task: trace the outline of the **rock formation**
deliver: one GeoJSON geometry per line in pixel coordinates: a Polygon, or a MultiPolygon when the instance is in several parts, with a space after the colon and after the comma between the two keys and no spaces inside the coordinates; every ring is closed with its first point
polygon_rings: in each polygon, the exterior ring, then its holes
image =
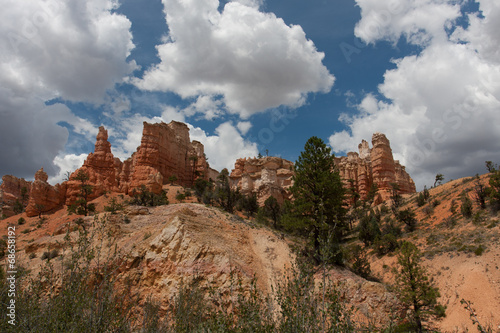
{"type": "Polygon", "coordinates": [[[14,206],[17,199],[24,206],[26,206],[29,197],[29,193],[31,186],[31,182],[9,175],[4,175],[2,178],[2,183],[0,186],[0,217],[2,216],[9,217],[15,214],[14,210],[14,206]],[[23,201],[22,191],[26,191],[26,192],[25,197],[23,201]],[[26,188],[26,190],[21,189],[26,188]]]}
{"type": "Polygon", "coordinates": [[[344,182],[348,186],[354,186],[355,191],[360,194],[361,199],[365,198],[373,184],[377,184],[379,196],[375,202],[380,202],[387,199],[391,196],[392,184],[398,184],[400,194],[407,194],[416,192],[415,184],[403,166],[398,161],[393,159],[393,156],[389,141],[384,134],[378,133],[374,133],[372,137],[372,142],[373,148],[370,149],[367,141],[363,140],[359,147],[359,153],[351,152],[344,157],[336,158],[336,165],[344,182]],[[349,181],[352,180],[352,185],[349,181]]]}
{"type": "MultiPolygon", "coordinates": [[[[70,179],[74,178],[81,168],[89,177],[88,184],[94,187],[89,199],[92,199],[101,195],[107,191],[121,192],[127,194],[144,184],[151,192],[158,193],[162,190],[162,186],[167,183],[170,176],[176,176],[178,185],[190,186],[197,177],[208,179],[209,175],[214,175],[214,170],[210,169],[205,157],[203,144],[196,141],[191,142],[189,138],[189,128],[183,123],[173,121],[169,124],[161,123],[151,124],[144,122],[141,143],[136,152],[128,159],[123,162],[113,156],[108,138],[107,131],[101,126],[97,135],[94,153],[90,153],[83,166],[72,174],[70,179]]],[[[69,180],[66,198],[66,204],[70,204],[77,199],[81,183],[75,180],[69,180]]]]}
{"type": "Polygon", "coordinates": [[[16,200],[21,200],[21,188],[26,187],[28,191],[26,200],[28,216],[36,216],[40,211],[48,212],[65,204],[69,205],[77,200],[81,187],[81,182],[74,179],[79,171],[84,171],[89,178],[85,183],[92,186],[92,192],[88,197],[89,201],[108,192],[118,192],[127,194],[135,188],[145,185],[150,191],[158,193],[162,190],[162,186],[168,182],[169,177],[175,175],[177,179],[176,183],[185,186],[191,186],[198,177],[217,179],[218,171],[210,168],[204,153],[204,146],[198,141],[190,141],[189,134],[189,129],[186,124],[173,121],[169,124],[161,123],[151,124],[144,122],[143,134],[141,144],[130,158],[123,162],[113,156],[107,130],[101,126],[97,135],[94,152],[89,154],[83,165],[69,176],[69,180],[60,185],[52,186],[47,183],[48,176],[42,169],[37,172],[33,183],[11,176],[3,176],[3,182],[0,186],[0,200],[2,213],[8,216],[14,215],[13,206],[16,200]]]}
{"type": "Polygon", "coordinates": [[[195,141],[191,142],[189,136],[189,129],[186,124],[174,121],[168,124],[162,123],[151,124],[144,122],[144,126],[141,144],[132,158],[132,162],[133,168],[131,176],[124,174],[124,178],[130,179],[130,188],[138,187],[143,184],[161,189],[161,185],[166,184],[170,176],[176,176],[178,184],[185,186],[191,186],[197,177],[202,177],[208,179],[209,167],[205,157],[203,145],[199,142],[195,141]]]}
{"type": "MultiPolygon", "coordinates": [[[[346,187],[354,186],[354,190],[359,193],[361,199],[365,199],[372,185],[376,184],[378,188],[378,195],[375,202],[379,203],[391,197],[392,184],[398,184],[400,194],[416,193],[414,182],[399,161],[393,159],[392,151],[389,141],[384,134],[374,133],[372,139],[373,148],[369,148],[369,143],[364,140],[358,145],[359,153],[350,152],[344,157],[335,158],[335,164],[346,187]]],[[[239,188],[244,195],[256,194],[261,207],[265,200],[272,195],[277,198],[279,202],[291,198],[289,188],[293,183],[293,163],[277,157],[266,157],[258,159],[238,159],[230,176],[233,188],[239,188]]]]}
{"type": "Polygon", "coordinates": [[[265,157],[261,158],[244,158],[236,160],[235,167],[230,174],[231,184],[234,189],[239,188],[242,194],[247,195],[256,194],[259,205],[263,206],[266,199],[273,195],[281,204],[286,199],[290,199],[290,193],[287,189],[292,185],[293,169],[293,163],[284,159],[276,157],[265,157]]]}
{"type": "Polygon", "coordinates": [[[26,213],[28,217],[35,216],[44,213],[50,212],[60,207],[64,203],[66,184],[53,186],[48,183],[48,176],[42,168],[35,173],[35,179],[31,185],[28,205],[26,208],[26,213]]]}
{"type": "Polygon", "coordinates": [[[101,126],[97,135],[94,152],[89,154],[82,167],[78,169],[70,176],[70,180],[66,182],[67,184],[66,203],[69,204],[76,200],[80,192],[81,182],[73,178],[78,174],[79,170],[83,170],[89,177],[88,183],[94,187],[89,199],[90,200],[103,194],[107,191],[119,191],[116,174],[117,170],[121,169],[122,162],[118,159],[114,157],[111,151],[111,145],[108,141],[108,134],[105,128],[101,126]]]}

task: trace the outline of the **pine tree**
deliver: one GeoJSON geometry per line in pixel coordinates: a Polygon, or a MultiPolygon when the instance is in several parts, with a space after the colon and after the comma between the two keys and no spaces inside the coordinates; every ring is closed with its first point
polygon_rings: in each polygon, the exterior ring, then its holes
{"type": "Polygon", "coordinates": [[[273,227],[277,230],[281,214],[281,208],[277,200],[274,196],[270,196],[269,198],[265,200],[264,204],[264,208],[266,215],[270,217],[272,219],[273,223],[273,227]]]}
{"type": "Polygon", "coordinates": [[[416,332],[422,332],[422,320],[432,314],[436,315],[435,310],[444,308],[438,304],[437,299],[440,295],[437,287],[434,287],[429,279],[426,270],[420,265],[421,254],[417,247],[410,242],[403,242],[397,261],[400,268],[396,272],[396,282],[401,301],[412,308],[416,332]]]}
{"type": "Polygon", "coordinates": [[[295,165],[294,185],[290,188],[294,199],[290,219],[288,224],[291,228],[304,233],[309,234],[313,249],[313,256],[317,261],[321,261],[319,252],[321,242],[325,241],[327,237],[333,237],[332,242],[336,252],[333,261],[339,263],[343,260],[339,250],[339,245],[347,229],[347,223],[345,217],[344,197],[345,193],[339,173],[335,170],[334,157],[329,147],[320,139],[312,136],[307,142],[295,165]]]}
{"type": "Polygon", "coordinates": [[[75,203],[76,205],[76,213],[78,214],[87,216],[89,213],[93,213],[95,210],[95,205],[88,202],[89,197],[93,190],[93,187],[88,183],[89,177],[87,173],[81,169],[80,169],[73,179],[80,181],[80,190],[79,197],[75,203]]]}

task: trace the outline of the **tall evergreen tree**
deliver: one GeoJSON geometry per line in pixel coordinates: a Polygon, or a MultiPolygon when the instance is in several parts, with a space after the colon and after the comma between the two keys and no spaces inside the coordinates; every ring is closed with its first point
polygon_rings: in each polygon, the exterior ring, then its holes
{"type": "Polygon", "coordinates": [[[73,207],[69,208],[68,209],[78,214],[87,216],[89,213],[93,213],[95,210],[95,206],[93,203],[89,203],[88,200],[93,190],[93,186],[87,183],[89,180],[89,176],[84,170],[80,169],[77,174],[73,177],[73,181],[74,180],[80,181],[80,190],[79,197],[74,203],[73,207]]]}
{"type": "Polygon", "coordinates": [[[236,203],[240,195],[238,191],[232,191],[229,181],[229,172],[225,167],[220,173],[217,178],[217,182],[215,194],[217,200],[220,206],[229,213],[233,213],[236,203]]]}
{"type": "Polygon", "coordinates": [[[335,170],[334,157],[329,147],[319,138],[311,136],[295,164],[294,184],[291,188],[294,199],[292,213],[292,218],[288,224],[294,229],[309,234],[316,260],[321,261],[319,252],[321,243],[333,244],[335,254],[332,260],[339,264],[342,260],[339,249],[339,245],[347,229],[347,223],[345,217],[344,197],[345,191],[339,173],[335,170]],[[331,241],[325,242],[327,237],[331,237],[331,241]]]}

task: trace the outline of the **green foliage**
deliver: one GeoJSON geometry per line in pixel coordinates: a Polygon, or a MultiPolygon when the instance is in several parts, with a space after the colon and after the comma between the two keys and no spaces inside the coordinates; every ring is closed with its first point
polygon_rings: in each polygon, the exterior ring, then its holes
{"type": "Polygon", "coordinates": [[[423,193],[424,199],[426,202],[430,197],[430,193],[426,186],[424,184],[424,189],[422,193],[423,193]]]}
{"type": "Polygon", "coordinates": [[[375,240],[381,236],[381,232],[379,224],[379,220],[373,212],[362,217],[358,226],[359,234],[359,238],[366,246],[370,246],[375,240]]]}
{"type": "Polygon", "coordinates": [[[153,207],[155,206],[166,205],[170,204],[169,203],[165,190],[163,190],[158,194],[153,193],[149,191],[145,185],[141,185],[138,192],[136,189],[133,189],[131,195],[132,197],[128,204],[153,207]]]}
{"type": "Polygon", "coordinates": [[[410,232],[414,231],[416,229],[417,221],[415,212],[412,209],[408,208],[406,209],[398,212],[396,216],[398,220],[399,221],[405,224],[407,231],[410,232]]]}
{"type": "Polygon", "coordinates": [[[106,206],[105,204],[104,209],[104,211],[109,212],[112,214],[116,214],[119,211],[124,209],[123,204],[119,203],[115,197],[113,197],[108,200],[108,205],[106,206]]]}
{"type": "Polygon", "coordinates": [[[424,206],[426,202],[425,197],[423,193],[420,193],[417,197],[417,206],[420,207],[424,206]]]}
{"type": "Polygon", "coordinates": [[[20,217],[17,222],[18,222],[18,225],[22,225],[25,224],[26,220],[22,217],[20,217]]]}
{"type": "Polygon", "coordinates": [[[391,188],[391,195],[392,207],[391,207],[395,215],[398,209],[403,203],[403,199],[400,193],[400,188],[398,184],[396,183],[392,183],[390,184],[391,188]]]}
{"type": "Polygon", "coordinates": [[[401,236],[402,232],[400,227],[394,224],[394,222],[391,218],[387,217],[384,224],[381,229],[382,235],[376,238],[373,244],[373,248],[378,255],[385,255],[393,252],[398,249],[400,245],[398,239],[401,236]]]}
{"type": "Polygon", "coordinates": [[[348,179],[349,186],[348,187],[346,191],[346,195],[348,199],[349,197],[350,203],[354,206],[352,207],[356,207],[358,206],[358,202],[360,198],[360,195],[355,185],[355,181],[352,179],[348,179]]]}
{"type": "Polygon", "coordinates": [[[480,333],[492,333],[494,332],[491,326],[483,326],[477,317],[475,309],[472,307],[473,303],[464,299],[461,299],[461,304],[464,305],[464,309],[466,309],[469,314],[471,320],[473,324],[473,325],[477,325],[477,328],[480,333]]]}
{"type": "Polygon", "coordinates": [[[488,188],[484,185],[482,183],[479,178],[480,177],[477,177],[475,183],[473,195],[473,197],[480,209],[485,209],[486,207],[486,200],[488,196],[488,188]]]}
{"type": "Polygon", "coordinates": [[[488,172],[493,173],[498,169],[498,165],[496,165],[491,161],[486,161],[485,164],[488,171],[488,172]]]}
{"type": "Polygon", "coordinates": [[[479,245],[474,252],[476,256],[481,256],[484,252],[485,250],[482,245],[479,245]]]}
{"type": "Polygon", "coordinates": [[[176,197],[175,197],[177,201],[182,202],[183,202],[183,199],[184,201],[186,197],[185,193],[179,192],[177,192],[176,197]]]}
{"type": "Polygon", "coordinates": [[[256,195],[252,193],[248,196],[244,196],[244,195],[240,196],[240,197],[236,205],[238,211],[239,210],[245,212],[248,218],[252,216],[257,212],[259,208],[256,195]]]}
{"type": "Polygon", "coordinates": [[[299,233],[309,235],[312,257],[320,262],[319,250],[321,240],[331,236],[333,241],[331,246],[338,247],[349,227],[345,218],[346,211],[344,207],[344,190],[339,173],[335,170],[334,157],[331,153],[331,149],[320,139],[312,136],[307,142],[295,165],[294,185],[290,188],[294,198],[291,209],[286,220],[288,228],[299,233]]]}
{"type": "Polygon", "coordinates": [[[265,200],[263,210],[266,216],[270,218],[273,222],[273,226],[276,230],[280,225],[280,223],[282,212],[281,206],[279,205],[278,201],[275,197],[271,196],[269,198],[265,200]]]}
{"type": "Polygon", "coordinates": [[[27,187],[23,186],[20,191],[21,197],[21,202],[23,206],[27,203],[26,202],[28,199],[29,198],[28,191],[27,187]]]}
{"type": "Polygon", "coordinates": [[[73,181],[74,180],[80,181],[80,190],[78,198],[73,204],[68,207],[68,212],[71,213],[75,212],[80,215],[84,215],[86,216],[90,213],[95,212],[95,204],[89,204],[88,201],[89,197],[93,190],[93,187],[87,183],[89,179],[88,175],[83,169],[79,169],[78,173],[73,177],[73,181]]]}
{"type": "Polygon", "coordinates": [[[490,206],[493,213],[496,214],[499,210],[500,212],[500,170],[495,169],[491,175],[489,181],[490,188],[488,189],[490,206]]]}
{"type": "Polygon", "coordinates": [[[276,293],[276,297],[280,310],[280,318],[277,325],[277,332],[354,332],[355,328],[351,318],[353,313],[353,308],[348,306],[342,301],[339,284],[334,284],[326,278],[325,274],[323,274],[323,282],[318,287],[320,294],[315,293],[315,285],[312,267],[303,262],[299,261],[296,265],[286,277],[283,283],[279,284],[276,293]]]}
{"type": "Polygon", "coordinates": [[[436,184],[441,185],[441,184],[444,179],[444,175],[439,173],[438,173],[435,178],[435,181],[433,186],[436,187],[436,184]]]}
{"type": "Polygon", "coordinates": [[[397,236],[396,236],[392,233],[387,233],[376,239],[374,243],[374,248],[377,254],[380,255],[384,255],[393,252],[397,249],[399,248],[399,244],[397,236]]]}
{"type": "Polygon", "coordinates": [[[468,196],[466,195],[468,194],[464,194],[461,199],[462,203],[461,208],[461,212],[464,218],[471,218],[473,213],[473,206],[472,202],[468,196]]]}
{"type": "Polygon", "coordinates": [[[18,200],[20,199],[16,199],[16,200],[13,206],[13,210],[15,214],[19,214],[23,212],[24,211],[24,207],[22,203],[18,200]]]}
{"type": "Polygon", "coordinates": [[[415,323],[417,332],[422,332],[422,320],[424,320],[430,315],[436,315],[434,311],[438,304],[437,299],[440,295],[438,289],[433,286],[425,269],[420,265],[421,254],[417,247],[413,244],[405,241],[402,245],[397,260],[399,269],[395,269],[397,290],[401,301],[411,307],[412,311],[413,319],[415,323]]]}
{"type": "Polygon", "coordinates": [[[240,197],[239,190],[232,190],[229,181],[229,172],[225,167],[220,173],[217,179],[217,181],[214,195],[215,199],[220,206],[229,213],[233,213],[236,204],[240,197]]]}
{"type": "MultiPolygon", "coordinates": [[[[0,239],[0,258],[3,258],[5,256],[7,248],[7,243],[5,239],[1,238],[0,239]]],[[[1,265],[0,267],[1,269],[1,265]]]]}
{"type": "Polygon", "coordinates": [[[35,208],[38,213],[38,217],[41,218],[41,216],[45,209],[45,206],[42,204],[35,204],[35,208]]]}
{"type": "Polygon", "coordinates": [[[375,198],[375,197],[378,192],[378,186],[377,184],[373,182],[371,185],[366,197],[365,201],[370,204],[372,203],[375,198]]]}
{"type": "Polygon", "coordinates": [[[355,245],[351,252],[351,259],[352,263],[351,268],[353,272],[360,276],[365,278],[369,278],[371,274],[371,269],[369,261],[368,261],[366,249],[364,249],[359,245],[355,245]]]}
{"type": "Polygon", "coordinates": [[[175,175],[172,175],[168,177],[168,181],[169,181],[171,185],[175,185],[174,184],[178,179],[179,178],[175,175]]]}
{"type": "MultiPolygon", "coordinates": [[[[0,321],[0,332],[130,332],[129,326],[132,312],[130,306],[135,300],[126,286],[119,291],[114,289],[114,282],[116,278],[119,264],[116,260],[116,254],[110,246],[110,251],[104,251],[108,238],[106,220],[95,218],[94,227],[90,233],[83,229],[79,229],[79,235],[75,238],[67,234],[60,253],[57,260],[47,260],[43,265],[39,274],[28,280],[21,274],[18,278],[16,301],[16,326],[9,325],[6,320],[0,321]],[[97,242],[104,245],[92,246],[93,240],[104,239],[104,242],[97,242]],[[55,265],[62,265],[58,270],[55,265]],[[103,253],[110,253],[106,257],[103,253]]],[[[8,301],[5,291],[6,285],[1,280],[0,285],[0,296],[3,304],[8,301]]],[[[6,307],[0,307],[0,316],[6,318],[6,307]]],[[[52,250],[45,255],[46,259],[54,255],[52,250]]]]}

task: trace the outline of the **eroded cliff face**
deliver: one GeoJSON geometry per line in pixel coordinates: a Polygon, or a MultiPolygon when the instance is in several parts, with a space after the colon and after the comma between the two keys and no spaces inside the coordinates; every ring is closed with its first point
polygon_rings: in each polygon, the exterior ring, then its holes
{"type": "Polygon", "coordinates": [[[147,185],[151,190],[156,192],[161,189],[161,185],[168,183],[168,178],[175,175],[178,178],[177,183],[184,186],[191,186],[197,177],[202,177],[208,180],[209,168],[204,152],[204,147],[200,142],[196,141],[191,142],[189,136],[189,129],[186,124],[173,121],[169,124],[161,123],[151,124],[144,122],[144,128],[141,143],[132,159],[131,175],[123,174],[124,178],[119,180],[123,183],[128,178],[130,183],[129,188],[136,188],[143,184],[147,185]]]}
{"type": "MultiPolygon", "coordinates": [[[[376,133],[372,136],[373,149],[365,139],[358,145],[359,153],[350,152],[344,157],[335,158],[335,163],[346,188],[353,186],[355,191],[360,194],[360,199],[365,199],[373,184],[378,186],[378,194],[376,198],[376,204],[390,198],[393,184],[398,184],[400,194],[416,193],[415,184],[405,169],[393,156],[389,141],[384,134],[376,133]]],[[[230,176],[233,188],[238,188],[245,195],[255,194],[258,199],[259,205],[263,206],[264,201],[272,195],[281,203],[285,200],[292,198],[289,189],[293,183],[293,163],[277,157],[264,157],[262,158],[238,159],[230,176]]]]}
{"type": "Polygon", "coordinates": [[[245,195],[249,195],[256,194],[259,205],[263,206],[266,199],[273,195],[281,204],[285,200],[290,200],[290,194],[289,188],[292,184],[293,170],[293,163],[284,159],[276,157],[265,157],[261,158],[244,158],[236,160],[235,167],[230,174],[231,184],[234,189],[239,188],[240,192],[245,195]]]}
{"type": "MultiPolygon", "coordinates": [[[[286,283],[285,277],[294,264],[295,255],[287,241],[268,228],[255,228],[249,223],[215,208],[199,204],[185,203],[148,208],[142,207],[145,212],[137,215],[137,207],[129,207],[119,214],[108,216],[103,230],[97,230],[92,217],[83,217],[83,224],[90,235],[96,235],[91,239],[92,245],[101,247],[95,254],[101,256],[99,260],[112,260],[120,265],[116,270],[115,280],[119,288],[130,288],[130,293],[138,298],[138,305],[152,298],[164,312],[170,308],[181,286],[186,286],[195,280],[208,298],[214,299],[208,291],[215,290],[226,301],[236,290],[249,291],[254,278],[260,294],[273,296],[278,285],[286,283]],[[129,218],[130,223],[123,223],[124,216],[129,218]],[[106,241],[102,245],[102,238],[113,241],[106,241]]],[[[387,323],[390,315],[398,305],[395,295],[391,293],[382,284],[367,281],[344,268],[333,267],[327,273],[333,282],[341,282],[341,295],[348,295],[345,300],[356,308],[357,316],[361,321],[369,318],[375,323],[387,323]]],[[[20,233],[19,243],[26,245],[18,250],[18,261],[29,261],[32,268],[31,274],[36,275],[43,265],[42,253],[51,249],[61,249],[67,239],[78,240],[78,230],[68,229],[74,222],[64,214],[56,213],[45,225],[28,235],[20,233]],[[28,244],[25,239],[33,238],[36,231],[40,236],[28,244]]],[[[319,271],[315,277],[318,286],[323,280],[319,271]]],[[[61,270],[61,265],[55,265],[55,271],[61,270]]],[[[100,222],[104,218],[104,214],[99,215],[100,222]]]]}
{"type": "Polygon", "coordinates": [[[0,217],[3,216],[9,217],[15,215],[14,206],[17,199],[24,206],[27,206],[27,201],[29,197],[29,192],[31,188],[31,182],[26,180],[22,178],[20,179],[11,175],[4,175],[2,178],[2,183],[0,186],[0,217]],[[24,200],[22,194],[23,188],[26,188],[26,194],[24,200]]]}
{"type": "Polygon", "coordinates": [[[368,142],[364,140],[358,145],[359,153],[351,152],[344,157],[336,158],[336,165],[343,180],[346,187],[354,186],[354,190],[360,194],[361,199],[365,198],[373,184],[376,184],[378,188],[378,197],[376,201],[380,202],[387,199],[391,196],[392,184],[398,184],[400,194],[408,194],[416,192],[415,183],[402,165],[396,160],[394,160],[390,143],[384,134],[380,133],[374,133],[372,137],[372,142],[373,148],[370,149],[368,142]],[[352,185],[349,181],[352,180],[352,185]]]}
{"type": "Polygon", "coordinates": [[[79,195],[82,182],[75,179],[79,171],[84,171],[89,179],[85,182],[93,188],[92,192],[88,197],[88,201],[97,198],[107,192],[116,192],[128,194],[134,189],[145,185],[151,192],[158,193],[162,190],[162,186],[168,182],[168,178],[175,175],[178,179],[176,183],[185,186],[191,186],[198,177],[216,179],[218,174],[216,170],[210,168],[204,153],[204,146],[198,141],[190,141],[189,134],[189,129],[186,124],[173,121],[169,124],[161,123],[151,124],[144,122],[143,134],[141,144],[130,158],[123,162],[113,156],[107,130],[101,126],[97,135],[94,152],[89,154],[83,165],[69,176],[69,180],[52,187],[47,181],[48,177],[43,168],[36,173],[34,182],[28,182],[13,176],[3,176],[3,182],[0,186],[0,203],[2,203],[2,213],[8,216],[14,215],[13,206],[16,200],[21,200],[21,188],[26,187],[27,193],[24,205],[28,216],[33,216],[51,211],[65,204],[69,205],[75,202],[79,195]]]}
{"type": "Polygon", "coordinates": [[[44,172],[43,167],[35,173],[35,179],[31,185],[29,199],[26,209],[26,215],[30,217],[45,213],[51,212],[57,209],[64,203],[66,188],[66,184],[53,186],[48,183],[48,175],[44,172]]]}
{"type": "Polygon", "coordinates": [[[84,171],[89,177],[88,183],[94,187],[89,197],[89,201],[100,196],[107,191],[119,191],[118,180],[116,176],[117,170],[121,170],[122,162],[115,158],[111,151],[111,145],[108,140],[108,132],[102,125],[97,135],[94,152],[89,154],[82,167],[73,172],[66,183],[67,188],[66,197],[66,204],[71,204],[76,200],[80,192],[81,182],[74,179],[80,170],[84,171]]]}

